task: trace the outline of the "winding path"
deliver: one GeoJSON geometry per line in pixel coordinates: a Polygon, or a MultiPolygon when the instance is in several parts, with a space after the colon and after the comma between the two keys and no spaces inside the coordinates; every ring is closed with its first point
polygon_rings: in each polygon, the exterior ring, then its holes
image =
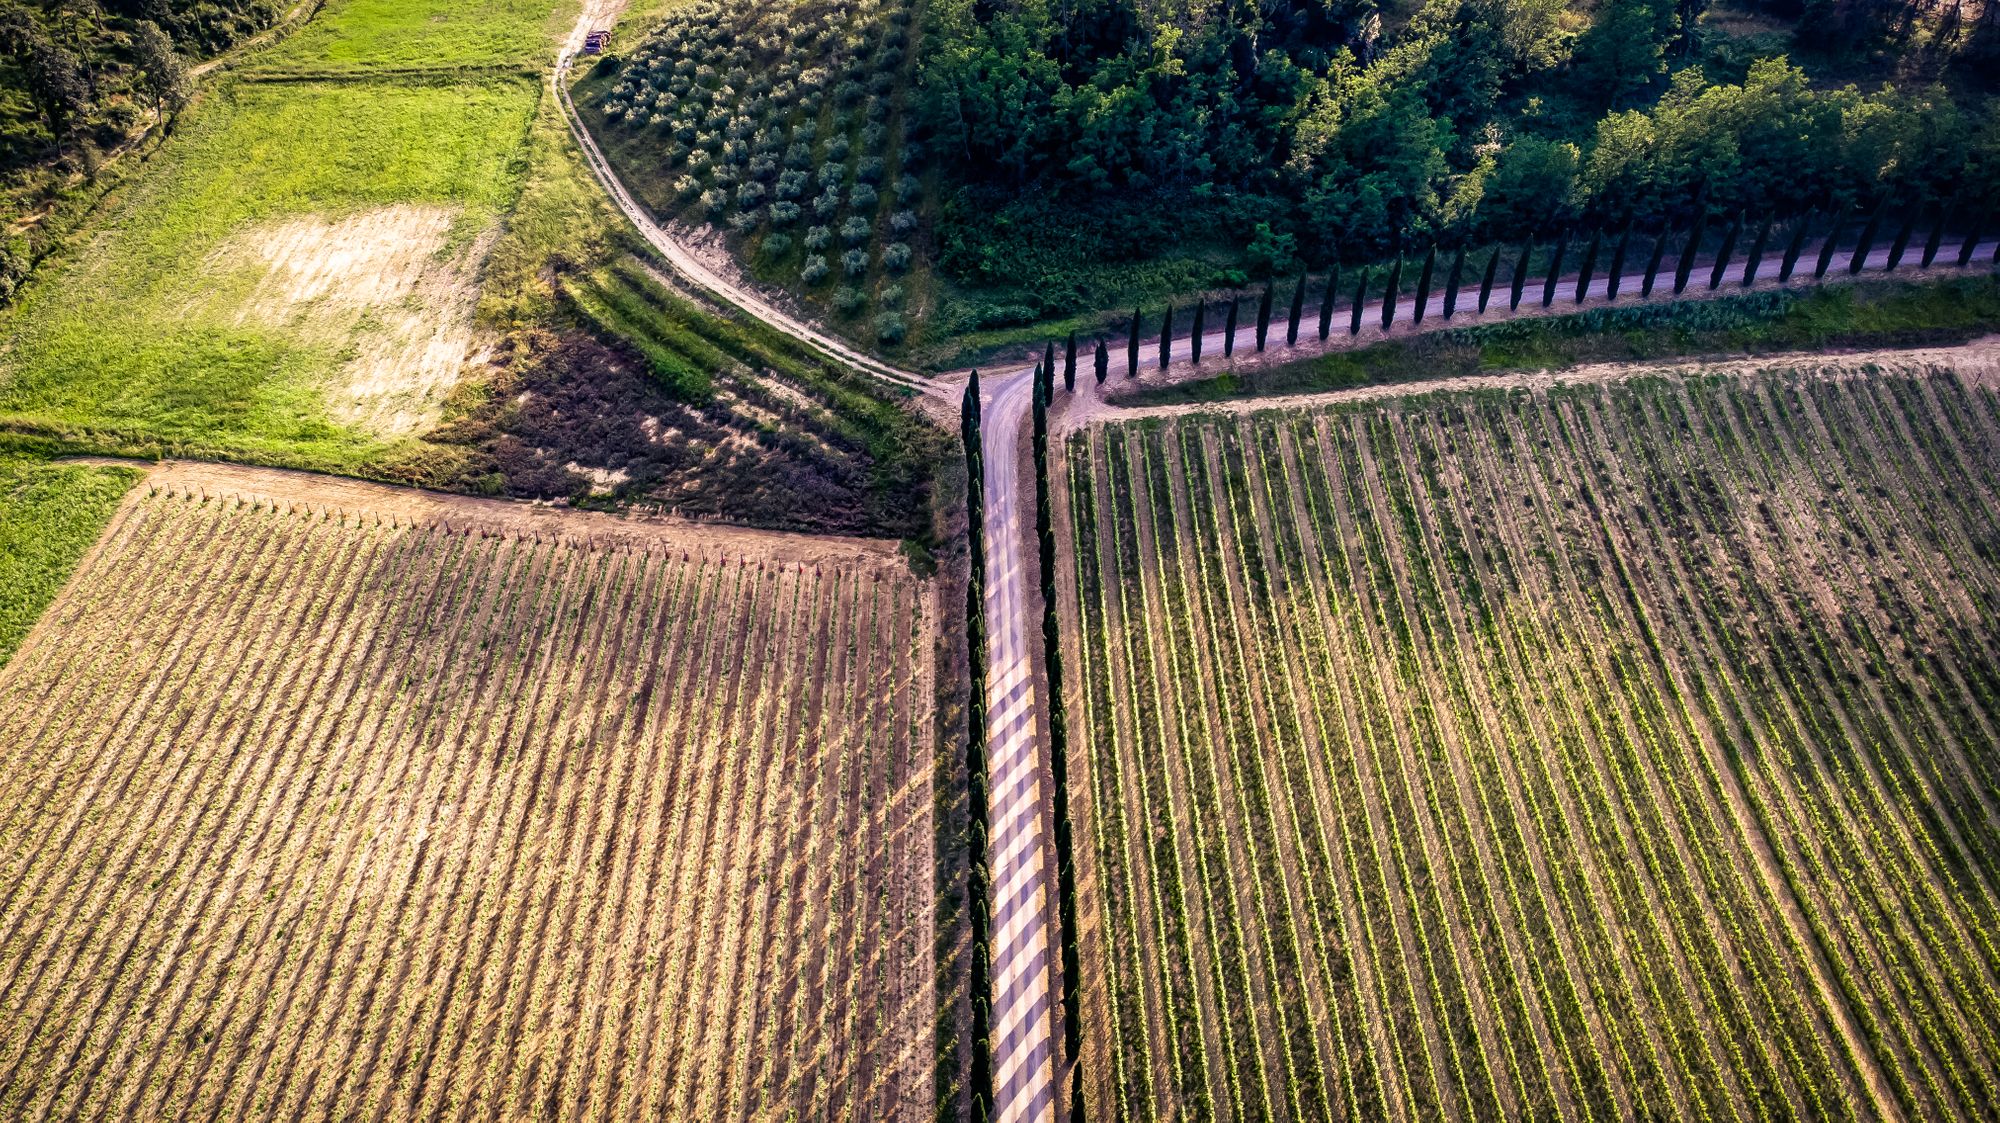
{"type": "MultiPolygon", "coordinates": [[[[993,372],[983,379],[983,443],[987,475],[985,526],[987,587],[984,611],[989,639],[988,760],[993,792],[988,817],[992,887],[993,1057],[996,1121],[1052,1123],[1057,1117],[1058,1061],[1054,1038],[1055,996],[1049,807],[1041,715],[1030,645],[1037,605],[1031,603],[1020,470],[1026,459],[1022,432],[1031,402],[1032,368],[993,372]]],[[[622,182],[584,125],[568,93],[568,75],[589,30],[612,25],[625,0],[585,0],[578,23],[558,54],[550,84],[588,165],[618,208],[683,280],[837,361],[928,398],[933,407],[954,408],[962,376],[926,377],[871,357],[778,308],[744,281],[716,271],[659,225],[622,182]]],[[[1317,304],[1307,310],[1298,346],[1283,346],[1283,311],[1277,317],[1270,359],[1302,357],[1444,326],[1441,276],[1421,327],[1412,323],[1407,303],[1393,332],[1381,330],[1379,302],[1365,306],[1362,332],[1348,337],[1349,307],[1340,308],[1330,340],[1317,340],[1317,304]]],[[[1541,276],[1531,279],[1520,310],[1475,315],[1477,285],[1460,294],[1461,324],[1568,312],[1607,303],[1607,279],[1601,272],[1578,301],[1575,275],[1561,278],[1553,309],[1541,310],[1541,276]]],[[[1181,356],[1161,373],[1157,333],[1143,345],[1141,369],[1155,384],[1219,372],[1221,363],[1199,369],[1189,362],[1187,336],[1174,337],[1168,354],[1181,356]]],[[[1063,412],[1062,428],[1151,411],[1125,409],[1085,384],[1063,412]]],[[[1698,264],[1688,300],[1740,293],[1740,267],[1712,294],[1706,283],[1710,264],[1698,264]]],[[[1864,261],[1863,280],[1876,275],[1890,253],[1884,244],[1864,261]]],[[[1851,254],[1834,254],[1828,279],[1845,282],[1851,254]]],[[[1220,330],[1204,333],[1204,354],[1219,359],[1224,338],[1220,330]]],[[[1994,241],[1979,245],[1973,272],[1989,272],[1994,241]]],[[[1254,350],[1254,325],[1239,326],[1237,351],[1254,350]]],[[[1628,275],[1620,289],[1636,297],[1640,279],[1628,275]]],[[[1671,292],[1672,269],[1657,277],[1658,289],[1671,292]]],[[[1421,384],[1388,388],[1388,394],[1439,387],[1421,384]]],[[[1269,408],[1287,402],[1241,402],[1241,408],[1269,408]]],[[[1776,274],[1776,253],[1765,257],[1766,277],[1776,274]]],[[[1815,245],[1800,263],[1810,270],[1817,252],[1815,245]]],[[[1778,287],[1767,279],[1756,288],[1778,287]]]]}

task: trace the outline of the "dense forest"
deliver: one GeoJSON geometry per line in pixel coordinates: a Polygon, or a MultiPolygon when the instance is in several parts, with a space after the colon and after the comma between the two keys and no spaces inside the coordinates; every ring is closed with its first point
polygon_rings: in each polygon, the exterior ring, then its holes
{"type": "Polygon", "coordinates": [[[1089,294],[1064,291],[1068,258],[1141,260],[1204,237],[1241,248],[1244,267],[1266,273],[1381,256],[1433,241],[1509,240],[1576,226],[1684,221],[1696,210],[1784,214],[1876,200],[1985,213],[2000,183],[2000,3],[1954,0],[1759,0],[1712,10],[1705,0],[1433,0],[1402,6],[1370,0],[932,0],[922,72],[920,123],[957,177],[937,220],[940,266],[961,283],[1041,285],[1054,307],[1089,294]]]}

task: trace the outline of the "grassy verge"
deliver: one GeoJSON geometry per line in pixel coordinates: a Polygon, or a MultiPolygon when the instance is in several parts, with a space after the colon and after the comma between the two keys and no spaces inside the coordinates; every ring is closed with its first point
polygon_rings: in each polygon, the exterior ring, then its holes
{"type": "Polygon", "coordinates": [[[1531,318],[1438,331],[1255,370],[1138,391],[1121,399],[1131,405],[1194,402],[1336,390],[1357,386],[1516,370],[1561,369],[1589,363],[1641,361],[1872,346],[1915,346],[1957,342],[2000,328],[2000,278],[1982,277],[1925,283],[1887,282],[1758,293],[1719,300],[1597,309],[1575,315],[1531,318]]]}
{"type": "Polygon", "coordinates": [[[46,456],[0,445],[0,668],[5,665],[102,529],[122,495],[140,476],[135,470],[51,463],[46,456]]]}

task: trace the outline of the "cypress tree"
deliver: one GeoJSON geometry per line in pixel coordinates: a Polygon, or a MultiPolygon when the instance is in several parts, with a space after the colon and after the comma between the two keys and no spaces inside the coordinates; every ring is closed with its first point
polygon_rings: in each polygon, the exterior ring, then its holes
{"type": "Polygon", "coordinates": [[[1706,230],[1708,216],[1705,200],[1695,214],[1693,225],[1676,269],[1673,293],[1677,296],[1683,293],[1687,285],[1706,230]]]}
{"type": "Polygon", "coordinates": [[[1350,336],[1358,335],[1364,315],[1365,294],[1369,279],[1370,270],[1365,266],[1360,269],[1351,309],[1350,336]]]}
{"type": "Polygon", "coordinates": [[[1392,265],[1385,288],[1381,314],[1381,323],[1385,332],[1393,325],[1399,297],[1400,282],[1403,265],[1403,260],[1399,253],[1392,265]]]}
{"type": "Polygon", "coordinates": [[[1893,272],[1900,264],[1914,235],[1921,212],[1920,207],[1911,207],[1893,240],[1884,272],[1893,272]]]}
{"type": "Polygon", "coordinates": [[[1097,343],[1095,358],[1095,372],[1096,382],[1100,385],[1104,384],[1108,376],[1108,349],[1106,343],[1101,340],[1097,343]]]}
{"type": "Polygon", "coordinates": [[[1072,1068],[1071,1108],[1069,1118],[1070,1123],[1086,1123],[1085,1110],[1085,1098],[1082,1066],[1079,1060],[1072,1068]]]}
{"type": "Polygon", "coordinates": [[[1479,315],[1483,316],[1486,312],[1502,251],[1497,245],[1493,250],[1483,274],[1478,300],[1477,309],[1479,315]]]}
{"type": "Polygon", "coordinates": [[[1751,287],[1754,283],[1767,247],[1773,224],[1772,218],[1768,215],[1760,224],[1753,241],[1745,267],[1742,284],[1746,288],[1751,287]]]}
{"type": "Polygon", "coordinates": [[[1821,280],[1829,269],[1838,242],[1852,213],[1852,203],[1843,205],[1837,213],[1821,247],[1815,264],[1814,281],[1821,280]]]}
{"type": "Polygon", "coordinates": [[[1719,254],[1711,269],[1709,288],[1712,291],[1718,288],[1726,272],[1745,221],[1745,214],[1740,209],[1726,232],[1719,254]]]}
{"type": "Polygon", "coordinates": [[[1590,281],[1594,272],[1601,245],[1601,228],[1593,230],[1592,238],[1587,245],[1574,293],[1574,303],[1581,305],[1588,295],[1590,281]]]}
{"type": "Polygon", "coordinates": [[[1064,384],[1066,392],[1074,392],[1076,371],[1077,344],[1075,331],[1071,331],[1068,336],[1066,344],[1064,370],[1064,384]]]}
{"type": "Polygon", "coordinates": [[[1203,336],[1205,330],[1206,300],[1198,301],[1194,312],[1190,343],[1190,356],[1192,363],[1198,366],[1202,358],[1203,336]]]}
{"type": "Polygon", "coordinates": [[[1890,201],[1890,195],[1885,194],[1870,214],[1862,229],[1855,251],[1851,254],[1847,270],[1850,275],[1857,275],[1865,268],[1868,255],[1878,235],[1890,201]]]}
{"type": "Polygon", "coordinates": [[[1239,313],[1239,300],[1233,295],[1226,308],[1224,335],[1225,333],[1224,348],[1225,358],[1232,356],[1237,332],[1239,313]]]}
{"type": "Polygon", "coordinates": [[[1137,378],[1140,341],[1140,311],[1136,308],[1130,323],[1128,345],[1128,378],[1137,378]]]}
{"type": "Polygon", "coordinates": [[[1541,304],[1544,309],[1549,308],[1553,302],[1566,249],[1567,235],[1566,231],[1557,235],[1554,246],[1554,251],[1545,275],[1541,304]]]}
{"type": "Polygon", "coordinates": [[[1986,213],[1982,210],[1977,210],[1974,214],[1971,230],[1960,246],[1956,261],[1957,267],[1964,268],[1970,263],[1984,231],[1986,213]]]}
{"type": "Polygon", "coordinates": [[[1524,293],[1527,274],[1533,247],[1533,238],[1524,242],[1513,272],[1510,295],[1510,312],[1518,309],[1524,293]]]}
{"type": "Polygon", "coordinates": [[[1943,236],[1953,214],[1941,203],[1936,206],[1936,218],[1925,243],[1919,268],[1930,269],[1941,247],[1943,236]]]}
{"type": "Polygon", "coordinates": [[[1448,275],[1445,299],[1443,310],[1443,318],[1448,322],[1455,314],[1461,287],[1463,269],[1467,254],[1467,247],[1462,243],[1457,252],[1448,275]]]}
{"type": "Polygon", "coordinates": [[[1429,248],[1421,268],[1412,313],[1412,325],[1420,325],[1426,314],[1437,255],[1436,243],[1433,243],[1429,248]]]}
{"type": "Polygon", "coordinates": [[[1614,251],[1607,283],[1607,302],[1615,302],[1619,291],[1632,235],[1635,223],[1629,217],[1614,251]]]}
{"type": "Polygon", "coordinates": [[[1265,351],[1273,306],[1274,296],[1273,286],[1268,283],[1259,300],[1255,330],[1256,351],[1260,353],[1265,351]]]}
{"type": "Polygon", "coordinates": [[[1337,290],[1339,279],[1339,263],[1337,259],[1332,264],[1325,284],[1319,311],[1318,326],[1318,339],[1323,343],[1329,338],[1333,316],[1337,299],[1337,290]]]}
{"type": "Polygon", "coordinates": [[[1782,259],[1778,280],[1781,285],[1788,283],[1795,269],[1812,224],[1812,212],[1809,211],[1797,217],[1795,228],[1782,259]]]}
{"type": "Polygon", "coordinates": [[[1171,353],[1171,344],[1173,325],[1173,306],[1168,304],[1164,312],[1161,330],[1158,361],[1159,367],[1163,369],[1169,365],[1171,353]]]}
{"type": "Polygon", "coordinates": [[[1055,347],[1052,339],[1047,344],[1044,358],[1039,371],[1044,389],[1047,393],[1048,398],[1052,400],[1055,375],[1055,347]]]}
{"type": "Polygon", "coordinates": [[[1671,224],[1665,224],[1656,238],[1641,285],[1641,293],[1642,299],[1650,298],[1663,262],[1671,231],[1671,224]]]}
{"type": "Polygon", "coordinates": [[[1297,281],[1289,310],[1287,329],[1287,347],[1296,346],[1300,329],[1303,312],[1306,289],[1306,276],[1302,273],[1297,281]]]}

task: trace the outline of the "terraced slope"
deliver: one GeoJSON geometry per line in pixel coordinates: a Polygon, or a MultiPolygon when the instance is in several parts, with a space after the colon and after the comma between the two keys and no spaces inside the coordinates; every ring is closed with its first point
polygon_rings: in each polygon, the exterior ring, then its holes
{"type": "Polygon", "coordinates": [[[1063,466],[1075,563],[1067,598],[1084,914],[1086,1052],[1093,1118],[1631,1118],[1983,1118],[2000,1099],[2000,554],[2000,396],[1947,371],[1641,380],[1544,392],[1441,395],[1310,411],[1127,421],[1072,436],[1063,466]]]}
{"type": "Polygon", "coordinates": [[[90,1117],[929,1118],[934,1024],[931,623],[926,590],[886,545],[679,529],[472,501],[408,498],[363,505],[387,489],[332,482],[338,507],[214,498],[141,484],[0,682],[0,1116],[90,1117]]]}

